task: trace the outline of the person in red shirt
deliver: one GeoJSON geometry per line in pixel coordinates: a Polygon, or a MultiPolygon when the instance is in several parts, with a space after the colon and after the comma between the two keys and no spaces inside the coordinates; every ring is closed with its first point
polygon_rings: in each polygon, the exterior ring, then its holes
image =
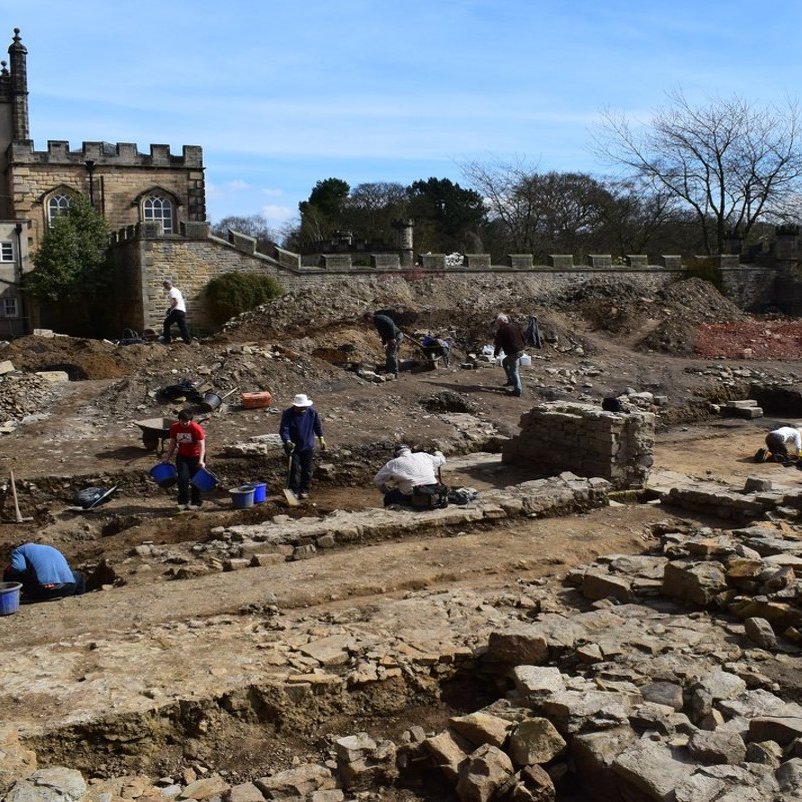
{"type": "Polygon", "coordinates": [[[163,458],[163,462],[169,462],[175,453],[178,478],[178,510],[191,510],[200,509],[202,502],[200,491],[190,480],[199,468],[205,467],[206,438],[203,428],[193,421],[193,417],[190,412],[183,410],[178,414],[178,421],[169,428],[169,447],[163,458]]]}

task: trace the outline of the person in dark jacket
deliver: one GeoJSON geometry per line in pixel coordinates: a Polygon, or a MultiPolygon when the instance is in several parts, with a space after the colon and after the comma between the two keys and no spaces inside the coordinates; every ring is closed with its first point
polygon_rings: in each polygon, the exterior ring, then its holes
{"type": "Polygon", "coordinates": [[[71,569],[62,553],[53,546],[29,542],[16,547],[11,552],[10,564],[4,569],[3,578],[5,582],[20,582],[22,586],[22,601],[42,601],[85,593],[85,579],[82,573],[71,569]]]}
{"type": "Polygon", "coordinates": [[[327,447],[319,414],[314,408],[312,400],[302,393],[295,396],[291,406],[282,413],[279,432],[285,452],[291,461],[289,488],[302,499],[308,499],[313,470],[313,460],[315,448],[315,437],[317,437],[322,451],[326,451],[327,447]]]}
{"type": "Polygon", "coordinates": [[[519,370],[519,360],[526,346],[523,333],[520,327],[510,322],[507,314],[499,314],[496,319],[496,332],[494,342],[494,357],[498,357],[500,353],[504,352],[504,357],[502,362],[507,378],[506,386],[511,386],[513,396],[521,397],[522,389],[519,370]]]}
{"type": "Polygon", "coordinates": [[[399,372],[399,348],[404,336],[393,320],[388,315],[381,313],[366,312],[363,316],[363,320],[374,325],[381,339],[385,352],[385,373],[394,375],[397,380],[399,372]]]}

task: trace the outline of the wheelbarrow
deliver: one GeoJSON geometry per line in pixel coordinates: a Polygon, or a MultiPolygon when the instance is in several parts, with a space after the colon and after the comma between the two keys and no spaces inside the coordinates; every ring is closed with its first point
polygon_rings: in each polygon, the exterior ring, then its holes
{"type": "Polygon", "coordinates": [[[164,443],[169,437],[170,426],[175,422],[174,418],[161,417],[137,421],[134,422],[142,430],[142,442],[146,449],[157,451],[161,454],[164,450],[164,443]]]}

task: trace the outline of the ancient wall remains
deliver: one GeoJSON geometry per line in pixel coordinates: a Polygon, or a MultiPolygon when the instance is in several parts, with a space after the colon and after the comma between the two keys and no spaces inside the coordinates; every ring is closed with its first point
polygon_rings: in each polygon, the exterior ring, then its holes
{"type": "Polygon", "coordinates": [[[521,416],[521,433],[505,444],[501,461],[530,469],[533,477],[555,475],[568,470],[582,477],[600,477],[609,481],[618,489],[641,487],[646,483],[653,460],[655,416],[647,412],[615,413],[604,411],[597,405],[573,402],[542,403],[521,416]]]}

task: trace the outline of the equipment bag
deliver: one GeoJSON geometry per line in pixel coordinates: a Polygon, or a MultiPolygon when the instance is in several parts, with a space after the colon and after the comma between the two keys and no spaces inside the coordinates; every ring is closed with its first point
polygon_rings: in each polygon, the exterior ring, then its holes
{"type": "Polygon", "coordinates": [[[80,490],[76,493],[74,499],[75,505],[85,509],[89,509],[93,507],[107,502],[110,498],[110,493],[109,489],[100,487],[91,487],[80,490]]]}
{"type": "Polygon", "coordinates": [[[444,508],[448,506],[448,495],[449,491],[448,487],[439,482],[434,484],[417,486],[413,488],[411,499],[411,506],[417,509],[433,509],[444,508]]]}

